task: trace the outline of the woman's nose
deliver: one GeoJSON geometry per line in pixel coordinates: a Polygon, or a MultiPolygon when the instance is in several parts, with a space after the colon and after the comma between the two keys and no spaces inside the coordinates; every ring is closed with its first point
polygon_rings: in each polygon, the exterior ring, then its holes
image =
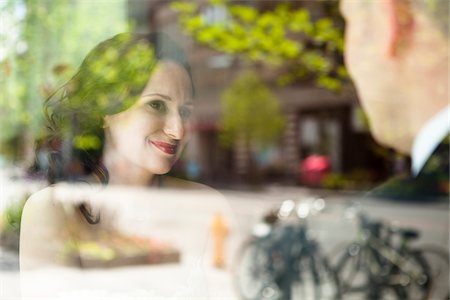
{"type": "Polygon", "coordinates": [[[185,131],[184,124],[184,123],[179,113],[173,113],[166,117],[166,119],[164,129],[164,133],[171,138],[177,140],[181,140],[184,136],[185,131]]]}

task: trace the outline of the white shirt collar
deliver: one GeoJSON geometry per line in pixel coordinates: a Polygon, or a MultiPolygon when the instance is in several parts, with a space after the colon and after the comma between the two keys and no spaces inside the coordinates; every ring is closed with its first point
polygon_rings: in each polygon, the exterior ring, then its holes
{"type": "Polygon", "coordinates": [[[414,141],[412,149],[412,172],[414,176],[418,175],[420,171],[424,166],[426,162],[440,142],[450,133],[450,105],[449,105],[430,119],[421,129],[414,141]]]}

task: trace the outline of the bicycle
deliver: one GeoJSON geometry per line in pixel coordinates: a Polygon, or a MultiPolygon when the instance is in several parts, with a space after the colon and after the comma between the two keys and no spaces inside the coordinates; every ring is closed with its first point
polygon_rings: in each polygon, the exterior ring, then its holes
{"type": "Polygon", "coordinates": [[[422,245],[418,248],[427,262],[432,277],[431,282],[429,297],[429,299],[436,300],[450,300],[449,279],[449,252],[445,249],[438,247],[434,245],[422,245]]]}
{"type": "Polygon", "coordinates": [[[427,299],[431,288],[432,276],[428,264],[421,251],[410,246],[411,242],[419,237],[419,232],[413,229],[399,228],[389,226],[379,221],[371,220],[360,210],[356,209],[355,214],[359,222],[359,238],[345,247],[343,253],[339,254],[334,266],[334,270],[338,279],[341,292],[344,298],[353,293],[366,293],[367,299],[401,299],[416,300],[427,299]]]}
{"type": "Polygon", "coordinates": [[[249,300],[256,299],[261,300],[296,299],[334,299],[339,298],[337,279],[329,266],[327,259],[321,254],[318,242],[310,237],[306,220],[309,215],[316,213],[323,209],[325,204],[324,199],[315,199],[308,202],[300,202],[296,204],[291,200],[285,200],[278,209],[266,215],[263,222],[256,224],[249,240],[243,244],[236,266],[234,279],[237,290],[242,299],[249,300]]]}

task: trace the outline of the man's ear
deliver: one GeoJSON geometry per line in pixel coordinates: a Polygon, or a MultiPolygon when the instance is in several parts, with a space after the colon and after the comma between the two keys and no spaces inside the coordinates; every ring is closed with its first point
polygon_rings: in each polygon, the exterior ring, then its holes
{"type": "Polygon", "coordinates": [[[409,0],[388,0],[384,1],[389,18],[389,29],[388,46],[387,53],[389,57],[397,57],[408,43],[410,39],[411,33],[414,26],[414,17],[411,5],[409,0]]]}

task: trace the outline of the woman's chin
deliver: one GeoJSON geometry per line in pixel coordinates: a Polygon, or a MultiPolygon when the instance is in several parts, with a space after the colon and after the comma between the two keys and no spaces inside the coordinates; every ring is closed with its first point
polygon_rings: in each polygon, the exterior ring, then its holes
{"type": "Polygon", "coordinates": [[[157,175],[163,175],[167,173],[171,170],[172,166],[171,164],[169,165],[164,165],[154,166],[156,165],[148,166],[146,169],[151,173],[157,175]]]}

